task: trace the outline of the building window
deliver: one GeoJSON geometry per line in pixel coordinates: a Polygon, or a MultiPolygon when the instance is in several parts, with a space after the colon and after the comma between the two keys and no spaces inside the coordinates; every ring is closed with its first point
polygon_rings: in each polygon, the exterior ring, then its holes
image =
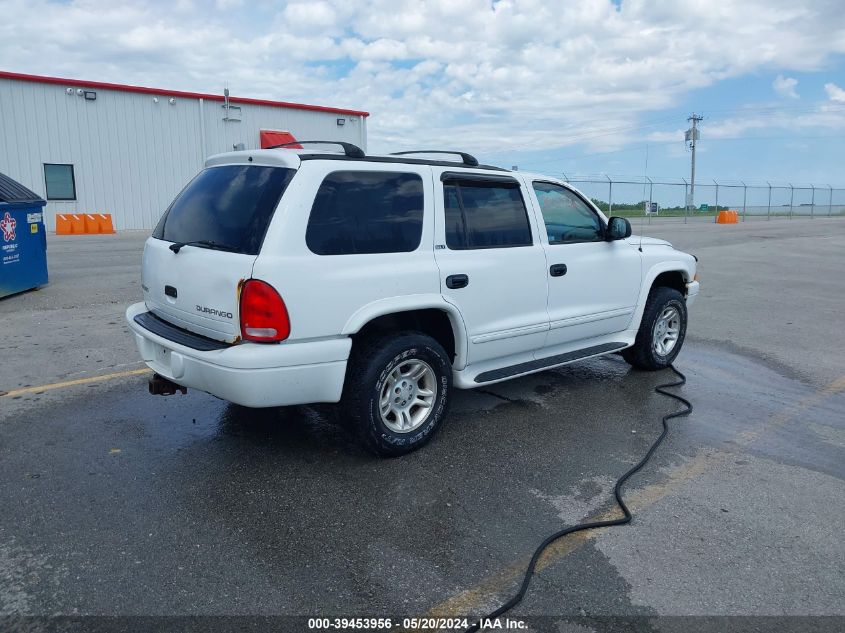
{"type": "Polygon", "coordinates": [[[306,243],[311,251],[319,255],[367,254],[409,252],[416,250],[420,244],[422,231],[424,199],[422,178],[417,174],[392,172],[339,171],[329,174],[323,181],[317,193],[311,212],[306,232],[306,243]]]}
{"type": "Polygon", "coordinates": [[[75,183],[73,165],[69,164],[44,164],[44,169],[46,189],[46,198],[49,200],[76,200],[75,183]]]}

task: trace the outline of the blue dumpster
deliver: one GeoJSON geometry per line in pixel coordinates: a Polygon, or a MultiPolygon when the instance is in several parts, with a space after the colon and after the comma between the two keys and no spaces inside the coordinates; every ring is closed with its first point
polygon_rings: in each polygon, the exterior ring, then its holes
{"type": "Polygon", "coordinates": [[[41,197],[19,183],[0,173],[0,298],[47,284],[48,278],[46,255],[46,236],[43,219],[43,209],[46,203],[41,197]]]}

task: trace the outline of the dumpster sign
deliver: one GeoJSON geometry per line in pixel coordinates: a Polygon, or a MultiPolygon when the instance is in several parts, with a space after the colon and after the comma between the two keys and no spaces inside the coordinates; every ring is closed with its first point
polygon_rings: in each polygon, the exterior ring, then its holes
{"type": "Polygon", "coordinates": [[[0,223],[0,230],[2,230],[3,238],[4,242],[14,241],[16,237],[15,228],[16,230],[17,221],[11,216],[10,212],[6,212],[0,223]]]}
{"type": "Polygon", "coordinates": [[[16,233],[17,221],[7,210],[0,221],[0,230],[2,230],[3,241],[2,250],[2,265],[18,263],[20,255],[16,252],[18,248],[16,241],[16,233]]]}

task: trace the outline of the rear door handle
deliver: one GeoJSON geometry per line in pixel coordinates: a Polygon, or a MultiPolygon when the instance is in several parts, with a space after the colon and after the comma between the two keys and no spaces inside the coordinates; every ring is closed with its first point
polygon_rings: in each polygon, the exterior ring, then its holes
{"type": "Polygon", "coordinates": [[[567,272],[567,266],[564,264],[555,264],[550,267],[550,275],[554,277],[559,277],[565,275],[567,272]]]}
{"type": "Polygon", "coordinates": [[[463,288],[467,286],[469,281],[468,275],[464,274],[456,274],[454,275],[449,275],[446,279],[446,286],[451,289],[458,289],[463,288]]]}

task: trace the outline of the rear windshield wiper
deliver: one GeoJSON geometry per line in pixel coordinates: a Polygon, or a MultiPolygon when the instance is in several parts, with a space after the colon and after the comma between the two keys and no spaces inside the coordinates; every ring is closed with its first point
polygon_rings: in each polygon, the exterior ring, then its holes
{"type": "Polygon", "coordinates": [[[187,246],[203,246],[211,249],[235,252],[240,251],[237,247],[210,240],[198,240],[194,241],[178,242],[170,245],[169,249],[175,253],[179,253],[182,247],[187,246]]]}

